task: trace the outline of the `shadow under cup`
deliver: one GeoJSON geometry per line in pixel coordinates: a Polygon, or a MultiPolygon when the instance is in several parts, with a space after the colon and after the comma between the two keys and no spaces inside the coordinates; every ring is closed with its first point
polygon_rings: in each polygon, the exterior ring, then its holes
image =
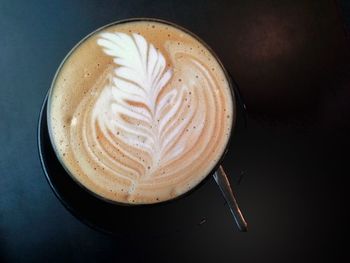
{"type": "MultiPolygon", "coordinates": [[[[69,210],[74,213],[76,209],[71,207],[58,191],[52,181],[53,173],[65,174],[70,181],[69,185],[75,185],[70,191],[77,192],[78,190],[79,194],[73,192],[68,200],[74,200],[79,196],[79,200],[75,201],[80,202],[79,207],[86,206],[85,209],[89,210],[89,204],[96,209],[96,206],[104,207],[101,212],[107,216],[112,213],[110,209],[118,208],[124,210],[117,213],[120,214],[125,212],[127,208],[128,214],[136,209],[141,211],[145,209],[149,210],[152,207],[158,207],[174,206],[174,203],[183,203],[185,198],[201,187],[219,167],[225,155],[228,150],[234,128],[236,121],[236,107],[235,94],[234,89],[237,93],[237,87],[225,69],[217,56],[209,46],[202,40],[191,32],[184,28],[173,23],[163,20],[147,18],[137,18],[118,21],[107,25],[96,30],[80,41],[67,55],[62,62],[57,71],[54,78],[50,89],[43,106],[39,126],[39,146],[43,167],[51,186],[56,194],[69,210]],[[65,62],[80,44],[81,44],[92,35],[108,27],[123,23],[134,22],[137,21],[146,21],[161,23],[169,25],[181,30],[193,37],[206,47],[217,61],[221,67],[225,75],[230,88],[230,93],[232,97],[232,125],[230,134],[225,149],[212,171],[197,185],[188,191],[172,199],[158,203],[150,204],[129,204],[116,202],[102,197],[91,191],[77,181],[67,168],[62,159],[60,159],[58,152],[55,147],[51,132],[50,117],[50,106],[53,89],[55,85],[56,78],[65,62]],[[56,171],[48,168],[55,161],[56,171]],[[45,151],[45,147],[51,147],[51,151],[45,151]],[[42,129],[46,129],[49,133],[45,135],[42,129]],[[52,145],[43,146],[43,141],[52,145]],[[82,196],[78,195],[84,192],[82,196]],[[61,166],[60,169],[56,167],[61,166]]],[[[176,213],[170,213],[176,216],[176,213]]],[[[106,231],[110,233],[115,231],[106,231]]],[[[66,195],[68,191],[64,191],[66,195]]],[[[69,184],[68,181],[64,183],[69,184]]]]}

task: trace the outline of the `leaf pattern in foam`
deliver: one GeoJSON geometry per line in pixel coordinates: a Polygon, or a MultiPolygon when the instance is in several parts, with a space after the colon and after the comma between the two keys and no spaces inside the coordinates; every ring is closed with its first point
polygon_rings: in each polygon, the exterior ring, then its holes
{"type": "MultiPolygon", "coordinates": [[[[112,127],[123,130],[126,135],[123,140],[128,144],[148,152],[152,160],[152,170],[157,166],[161,165],[163,153],[168,152],[171,138],[173,134],[168,138],[164,135],[165,129],[170,120],[173,120],[183,107],[180,106],[187,88],[185,84],[179,90],[171,89],[158,98],[160,94],[168,83],[172,76],[172,71],[166,67],[166,61],[162,53],[158,50],[142,36],[138,34],[129,35],[124,33],[102,33],[97,42],[103,49],[104,53],[112,57],[116,65],[112,79],[109,87],[114,100],[109,110],[117,117],[112,127]],[[142,134],[147,139],[136,145],[132,143],[136,134],[142,134]],[[124,118],[124,116],[135,121],[132,123],[124,118]],[[169,107],[170,102],[173,106],[169,107]]],[[[172,156],[176,157],[181,151],[176,147],[172,156]]],[[[181,127],[183,130],[187,123],[182,123],[181,127]]]]}

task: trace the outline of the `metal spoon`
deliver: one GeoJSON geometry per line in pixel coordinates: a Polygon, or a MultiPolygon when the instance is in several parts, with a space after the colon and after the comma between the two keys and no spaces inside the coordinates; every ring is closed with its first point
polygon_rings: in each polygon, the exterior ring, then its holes
{"type": "Polygon", "coordinates": [[[247,223],[244,218],[234,195],[227,176],[221,165],[218,170],[215,172],[213,176],[221,191],[228,205],[237,225],[238,229],[243,232],[247,232],[248,228],[247,227],[247,223]]]}

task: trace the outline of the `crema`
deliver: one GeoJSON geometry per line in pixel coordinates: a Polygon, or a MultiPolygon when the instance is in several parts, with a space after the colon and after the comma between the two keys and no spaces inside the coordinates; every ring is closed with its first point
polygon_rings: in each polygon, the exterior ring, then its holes
{"type": "Polygon", "coordinates": [[[225,151],[235,117],[233,99],[228,79],[220,63],[208,48],[195,37],[181,29],[165,23],[149,21],[131,21],[108,26],[95,32],[83,40],[70,54],[61,66],[55,78],[50,95],[48,112],[50,137],[61,162],[72,177],[81,185],[98,196],[111,201],[130,204],[146,204],[160,202],[175,198],[196,186],[211,172],[225,151]]]}

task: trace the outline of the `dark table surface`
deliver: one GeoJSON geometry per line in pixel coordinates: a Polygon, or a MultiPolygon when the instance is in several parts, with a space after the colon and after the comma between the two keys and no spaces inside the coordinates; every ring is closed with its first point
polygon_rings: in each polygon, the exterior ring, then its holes
{"type": "Polygon", "coordinates": [[[0,0],[0,244],[0,262],[142,262],[147,259],[162,262],[288,262],[319,261],[338,262],[341,256],[349,256],[342,241],[348,228],[346,215],[348,194],[345,178],[349,175],[348,157],[350,124],[350,58],[348,26],[349,20],[349,2],[319,0],[315,1],[191,1],[40,1],[0,0]],[[81,223],[66,210],[52,192],[43,174],[38,157],[36,132],[39,110],[54,74],[60,62],[73,45],[92,30],[115,20],[141,16],[167,19],[188,28],[203,38],[217,53],[239,84],[249,112],[248,128],[238,128],[224,164],[231,175],[239,200],[250,226],[249,233],[241,233],[236,230],[229,211],[212,179],[193,195],[200,195],[204,202],[198,213],[198,226],[152,239],[113,237],[98,232],[81,223]]]}

